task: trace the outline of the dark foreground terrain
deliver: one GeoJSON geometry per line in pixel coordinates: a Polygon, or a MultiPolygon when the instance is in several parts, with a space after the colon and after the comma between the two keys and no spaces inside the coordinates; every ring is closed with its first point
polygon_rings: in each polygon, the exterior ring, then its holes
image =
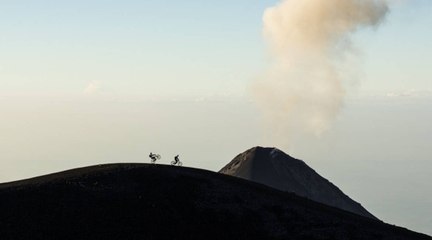
{"type": "Polygon", "coordinates": [[[47,240],[54,239],[64,240],[69,239],[91,240],[128,239],[296,239],[432,239],[430,237],[341,210],[308,200],[289,193],[279,191],[265,186],[229,176],[202,170],[157,165],[135,164],[115,164],[82,168],[22,181],[0,184],[0,240],[39,239],[47,240]]]}

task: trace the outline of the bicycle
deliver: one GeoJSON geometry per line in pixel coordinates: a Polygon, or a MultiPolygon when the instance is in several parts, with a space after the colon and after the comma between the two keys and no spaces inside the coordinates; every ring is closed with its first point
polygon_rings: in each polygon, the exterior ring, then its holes
{"type": "Polygon", "coordinates": [[[161,157],[159,154],[153,154],[149,156],[151,159],[151,163],[154,164],[155,164],[156,161],[162,158],[161,157]]]}
{"type": "Polygon", "coordinates": [[[171,165],[174,166],[182,166],[182,162],[180,160],[176,161],[175,160],[171,161],[171,165]]]}

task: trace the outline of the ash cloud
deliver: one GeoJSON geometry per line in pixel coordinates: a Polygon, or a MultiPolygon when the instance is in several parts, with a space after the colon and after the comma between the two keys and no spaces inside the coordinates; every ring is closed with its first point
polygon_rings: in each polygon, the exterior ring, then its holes
{"type": "Polygon", "coordinates": [[[271,138],[283,141],[283,145],[289,145],[296,135],[310,134],[319,135],[328,129],[342,107],[345,93],[344,82],[352,79],[356,68],[355,61],[348,61],[352,49],[351,38],[354,33],[366,27],[376,27],[382,22],[389,10],[387,2],[382,0],[284,0],[277,5],[266,10],[263,17],[263,34],[268,43],[272,63],[262,77],[252,85],[252,92],[256,102],[264,114],[265,121],[269,127],[271,138]]]}

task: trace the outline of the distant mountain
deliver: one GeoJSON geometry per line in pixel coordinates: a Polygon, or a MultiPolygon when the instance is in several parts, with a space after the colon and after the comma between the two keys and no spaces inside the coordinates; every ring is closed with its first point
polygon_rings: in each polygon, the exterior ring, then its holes
{"type": "Polygon", "coordinates": [[[336,207],[367,217],[377,219],[359,204],[343,193],[341,190],[326,179],[322,177],[306,164],[302,161],[294,158],[275,148],[271,148],[255,147],[235,157],[230,163],[220,170],[220,173],[242,178],[267,185],[283,191],[292,192],[300,196],[308,198],[312,200],[336,207]]]}
{"type": "Polygon", "coordinates": [[[430,237],[341,210],[259,184],[225,175],[202,170],[169,166],[141,164],[112,164],[77,169],[12,183],[0,184],[0,240],[7,240],[91,240],[100,239],[109,240],[144,239],[157,240],[168,239],[207,240],[224,239],[248,240],[279,239],[336,239],[421,240],[432,240],[430,237]]]}

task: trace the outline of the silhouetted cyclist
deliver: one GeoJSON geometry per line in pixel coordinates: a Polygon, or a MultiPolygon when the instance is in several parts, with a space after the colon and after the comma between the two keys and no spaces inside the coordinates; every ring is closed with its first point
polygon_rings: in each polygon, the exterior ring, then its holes
{"type": "Polygon", "coordinates": [[[155,163],[157,160],[161,158],[161,156],[157,154],[152,154],[154,153],[150,152],[149,156],[151,160],[151,163],[155,163]]]}
{"type": "Polygon", "coordinates": [[[182,163],[179,159],[179,155],[177,155],[174,157],[174,161],[171,162],[171,166],[172,165],[182,166],[182,163]]]}

